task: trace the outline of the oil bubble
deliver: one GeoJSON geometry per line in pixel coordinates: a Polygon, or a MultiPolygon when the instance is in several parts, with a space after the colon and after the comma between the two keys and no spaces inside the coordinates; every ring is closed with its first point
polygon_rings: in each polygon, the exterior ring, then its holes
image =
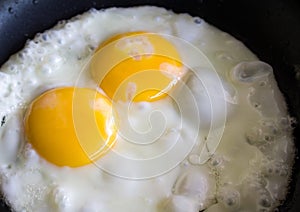
{"type": "Polygon", "coordinates": [[[210,163],[210,164],[212,167],[216,167],[220,166],[223,162],[223,158],[219,156],[215,155],[211,158],[210,163]]]}
{"type": "Polygon", "coordinates": [[[259,85],[262,87],[266,86],[267,82],[266,81],[262,81],[258,83],[260,84],[259,85]]]}
{"type": "Polygon", "coordinates": [[[218,200],[224,203],[226,207],[232,208],[236,208],[235,209],[239,208],[240,202],[240,193],[236,190],[234,188],[226,187],[221,189],[219,195],[218,200]]]}
{"type": "Polygon", "coordinates": [[[9,13],[12,14],[14,13],[14,9],[11,7],[9,7],[8,10],[9,13]]]}
{"type": "Polygon", "coordinates": [[[200,159],[199,155],[195,154],[193,154],[189,156],[188,160],[191,164],[196,165],[200,164],[200,159]]]}
{"type": "Polygon", "coordinates": [[[265,135],[264,137],[264,141],[269,142],[274,141],[274,136],[270,135],[265,135]]]}
{"type": "Polygon", "coordinates": [[[260,205],[267,208],[270,207],[271,207],[271,202],[269,198],[270,197],[264,196],[262,197],[261,197],[259,201],[259,205],[260,205]]]}
{"type": "Polygon", "coordinates": [[[261,104],[257,102],[253,102],[252,104],[254,108],[260,108],[261,106],[261,104]]]}
{"type": "Polygon", "coordinates": [[[194,23],[199,24],[201,24],[202,23],[202,19],[199,17],[195,17],[194,19],[194,23]]]}

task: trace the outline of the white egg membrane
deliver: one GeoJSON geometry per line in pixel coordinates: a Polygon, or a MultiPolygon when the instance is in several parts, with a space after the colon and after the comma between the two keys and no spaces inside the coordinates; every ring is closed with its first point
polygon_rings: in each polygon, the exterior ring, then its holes
{"type": "MultiPolygon", "coordinates": [[[[287,190],[294,154],[291,125],[293,121],[288,114],[284,100],[277,86],[270,66],[262,62],[241,43],[228,34],[221,31],[208,24],[202,19],[185,14],[176,14],[161,8],[149,7],[117,8],[97,11],[93,9],[68,21],[62,21],[53,28],[36,36],[33,40],[27,42],[23,50],[14,55],[2,66],[0,74],[0,117],[3,121],[0,131],[0,186],[6,202],[16,211],[175,211],[189,212],[202,210],[211,211],[269,211],[277,207],[285,197],[287,190]],[[24,112],[32,100],[44,91],[54,87],[75,85],[79,74],[99,44],[110,36],[124,32],[140,30],[168,34],[181,38],[193,45],[204,53],[217,71],[225,91],[225,99],[214,91],[207,91],[213,96],[217,96],[212,108],[214,119],[210,110],[209,97],[200,81],[193,75],[186,81],[198,107],[201,121],[196,145],[186,158],[177,166],[162,175],[142,180],[126,179],[111,175],[93,164],[78,168],[58,167],[49,163],[39,156],[24,140],[23,118],[24,112]],[[216,151],[209,152],[211,157],[206,163],[200,162],[200,146],[207,141],[207,132],[212,123],[225,127],[221,139],[216,151]],[[225,100],[227,108],[225,112],[217,106],[225,100]],[[226,123],[220,123],[219,116],[226,116],[226,123]]],[[[163,108],[169,118],[166,124],[167,131],[174,131],[179,134],[188,133],[191,126],[187,124],[179,127],[180,117],[167,99],[152,103],[142,103],[136,105],[136,111],[131,117],[132,125],[147,129],[147,123],[139,118],[147,115],[156,108],[163,108]]],[[[160,146],[145,152],[136,152],[135,147],[126,146],[119,136],[115,148],[131,156],[140,156],[155,153],[160,146]]],[[[190,67],[203,76],[208,87],[214,87],[216,80],[212,74],[212,70],[199,67],[190,67]]],[[[85,78],[86,84],[95,87],[93,80],[86,73],[85,78]]],[[[112,165],[117,169],[127,169],[120,161],[112,165]]],[[[192,117],[181,117],[186,124],[192,117]]],[[[185,58],[184,49],[177,48],[185,58]]],[[[166,140],[167,135],[163,134],[161,138],[166,140]]],[[[181,96],[179,88],[175,94],[181,96]]]]}

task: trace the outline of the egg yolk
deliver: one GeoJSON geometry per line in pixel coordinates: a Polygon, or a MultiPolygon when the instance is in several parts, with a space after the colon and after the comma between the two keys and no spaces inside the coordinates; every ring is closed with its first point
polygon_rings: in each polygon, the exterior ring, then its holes
{"type": "Polygon", "coordinates": [[[31,104],[25,115],[25,131],[27,139],[38,153],[40,155],[48,161],[56,165],[61,166],[79,167],[88,164],[102,156],[105,153],[113,146],[117,134],[114,119],[114,112],[110,100],[95,90],[84,88],[79,88],[67,87],[65,88],[59,88],[47,91],[34,100],[31,104]]]}
{"type": "Polygon", "coordinates": [[[92,75],[94,79],[104,91],[112,100],[133,101],[137,102],[142,101],[156,101],[166,96],[168,92],[172,89],[178,80],[183,76],[185,72],[181,62],[179,53],[173,44],[165,38],[158,34],[142,32],[130,32],[115,36],[103,42],[96,51],[92,59],[90,67],[92,75]]]}

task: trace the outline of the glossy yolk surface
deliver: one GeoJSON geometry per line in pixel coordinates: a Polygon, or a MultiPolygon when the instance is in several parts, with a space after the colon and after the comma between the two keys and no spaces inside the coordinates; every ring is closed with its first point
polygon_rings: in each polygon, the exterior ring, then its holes
{"type": "Polygon", "coordinates": [[[112,106],[109,99],[93,89],[66,87],[51,90],[44,93],[34,100],[27,111],[25,118],[25,129],[26,137],[36,151],[44,158],[55,165],[64,166],[76,167],[88,164],[100,157],[111,148],[114,143],[116,136],[116,128],[114,122],[114,116],[112,106]]]}
{"type": "Polygon", "coordinates": [[[158,34],[142,32],[130,32],[114,36],[107,40],[100,45],[94,55],[90,67],[94,79],[109,97],[114,100],[131,101],[154,101],[165,97],[169,91],[173,88],[177,81],[183,76],[185,72],[181,63],[179,54],[174,45],[165,38],[158,34]]]}

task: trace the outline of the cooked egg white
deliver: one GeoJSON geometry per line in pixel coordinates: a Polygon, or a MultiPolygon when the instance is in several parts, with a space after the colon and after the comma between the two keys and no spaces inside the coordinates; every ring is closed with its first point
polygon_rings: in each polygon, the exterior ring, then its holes
{"type": "MultiPolygon", "coordinates": [[[[162,8],[146,6],[130,8],[112,8],[98,11],[93,9],[68,21],[62,21],[50,30],[36,35],[34,39],[27,42],[23,50],[14,55],[0,68],[0,118],[2,122],[0,129],[0,184],[4,200],[16,211],[192,211],[273,211],[286,196],[294,153],[291,124],[294,120],[288,115],[285,103],[273,76],[272,67],[261,61],[242,44],[231,36],[211,26],[199,17],[192,17],[187,14],[176,14],[162,8]],[[95,92],[100,99],[105,99],[107,108],[113,107],[117,114],[114,118],[117,133],[114,146],[100,157],[82,161],[77,158],[72,145],[62,145],[70,163],[54,150],[42,149],[26,135],[26,125],[24,118],[35,101],[37,107],[44,104],[36,99],[53,89],[75,87],[95,92]],[[114,50],[108,49],[103,57],[99,51],[115,39],[116,35],[125,35],[131,31],[135,35],[141,33],[155,33],[157,43],[150,42],[146,49],[152,51],[152,46],[162,46],[174,50],[172,59],[162,66],[171,76],[156,71],[158,78],[149,78],[149,82],[157,79],[156,92],[143,93],[135,100],[131,95],[138,91],[135,86],[144,85],[143,77],[127,82],[123,87],[106,77],[102,78],[101,65],[111,66],[105,58],[107,54],[115,55],[114,50]],[[121,96],[114,94],[119,85],[121,96]],[[166,90],[168,94],[160,94],[161,90],[166,90]],[[170,90],[168,85],[175,85],[170,90]],[[104,62],[96,64],[104,58],[104,62]]],[[[39,134],[46,146],[54,139],[64,139],[46,127],[39,134]]],[[[44,115],[38,123],[39,116],[33,117],[37,129],[48,122],[44,115]]],[[[147,44],[151,38],[149,34],[142,34],[136,41],[147,44]]],[[[91,126],[83,121],[78,125],[80,129],[91,126]]],[[[118,45],[127,52],[127,42],[118,45]]],[[[120,73],[117,65],[112,75],[120,73]]],[[[146,69],[151,69],[152,62],[147,64],[146,69]]],[[[55,128],[55,120],[48,125],[55,128]]],[[[99,126],[108,120],[105,116],[99,126]]],[[[64,137],[67,142],[72,135],[64,137]]]]}

